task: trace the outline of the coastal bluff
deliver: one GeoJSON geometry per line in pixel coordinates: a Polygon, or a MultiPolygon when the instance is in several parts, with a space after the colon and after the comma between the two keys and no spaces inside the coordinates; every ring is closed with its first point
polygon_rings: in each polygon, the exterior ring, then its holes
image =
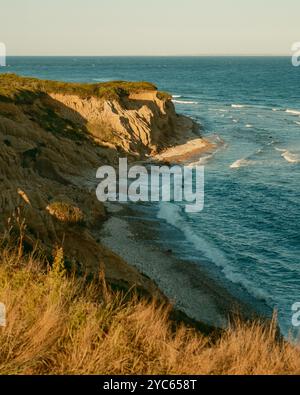
{"type": "Polygon", "coordinates": [[[132,161],[148,159],[177,144],[199,137],[197,126],[191,119],[177,114],[169,94],[160,91],[152,84],[145,82],[126,82],[120,81],[95,84],[68,83],[21,77],[14,74],[1,74],[0,79],[0,180],[1,184],[0,201],[0,231],[2,235],[22,236],[25,247],[28,251],[38,248],[51,259],[54,246],[62,246],[67,264],[81,273],[103,273],[111,285],[127,289],[133,286],[148,294],[163,297],[154,283],[107,248],[101,242],[102,227],[108,216],[106,209],[96,198],[94,184],[96,171],[99,166],[116,164],[119,157],[125,156],[132,161]]]}

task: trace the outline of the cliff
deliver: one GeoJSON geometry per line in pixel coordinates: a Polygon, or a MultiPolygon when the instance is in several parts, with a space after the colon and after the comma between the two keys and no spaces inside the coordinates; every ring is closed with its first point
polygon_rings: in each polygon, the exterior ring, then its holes
{"type": "Polygon", "coordinates": [[[0,86],[1,114],[24,125],[49,131],[57,136],[79,141],[88,138],[100,146],[122,152],[130,156],[143,158],[148,155],[152,155],[174,144],[175,140],[196,127],[193,121],[186,117],[177,115],[170,96],[163,92],[159,92],[154,85],[147,83],[135,83],[117,82],[98,84],[69,84],[52,81],[42,81],[32,78],[22,78],[12,74],[8,74],[0,76],[0,86]]]}
{"type": "Polygon", "coordinates": [[[38,246],[51,258],[53,247],[62,244],[69,267],[74,267],[80,272],[104,272],[110,283],[127,288],[133,284],[152,294],[160,295],[154,284],[101,244],[101,229],[107,216],[104,206],[96,200],[94,188],[87,189],[88,181],[95,182],[96,169],[102,165],[117,163],[119,156],[126,156],[131,160],[142,159],[160,152],[175,143],[179,139],[191,138],[195,130],[194,122],[185,117],[177,115],[169,95],[158,91],[154,85],[147,83],[116,82],[100,84],[71,84],[20,77],[13,74],[0,75],[0,181],[1,185],[0,202],[0,233],[10,232],[17,235],[22,234],[25,246],[29,251],[38,246]]]}

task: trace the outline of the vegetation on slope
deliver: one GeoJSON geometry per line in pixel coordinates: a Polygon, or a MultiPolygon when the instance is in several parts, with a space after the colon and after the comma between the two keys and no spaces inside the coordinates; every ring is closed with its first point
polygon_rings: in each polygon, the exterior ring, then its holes
{"type": "MultiPolygon", "coordinates": [[[[133,93],[157,90],[156,86],[148,82],[138,82],[116,81],[106,82],[93,84],[85,83],[75,83],[46,80],[41,80],[36,78],[22,77],[12,73],[7,73],[5,74],[0,74],[0,100],[23,102],[30,102],[31,99],[43,93],[58,93],[63,94],[76,95],[81,98],[97,97],[103,99],[118,99],[133,93]]],[[[170,98],[170,96],[162,91],[158,93],[161,98],[170,98]]]]}
{"type": "Polygon", "coordinates": [[[10,247],[10,243],[3,240],[0,250],[0,301],[6,304],[7,312],[7,326],[0,328],[0,374],[300,374],[300,357],[298,348],[276,339],[276,326],[274,322],[266,326],[256,322],[249,324],[238,322],[228,329],[217,340],[206,337],[194,330],[181,325],[175,329],[170,324],[168,307],[159,305],[154,301],[141,300],[135,295],[111,291],[107,286],[102,276],[89,282],[83,277],[76,277],[65,270],[63,248],[55,248],[53,254],[54,258],[51,266],[41,255],[33,252],[29,255],[24,254],[21,242],[15,247],[10,247]]]}

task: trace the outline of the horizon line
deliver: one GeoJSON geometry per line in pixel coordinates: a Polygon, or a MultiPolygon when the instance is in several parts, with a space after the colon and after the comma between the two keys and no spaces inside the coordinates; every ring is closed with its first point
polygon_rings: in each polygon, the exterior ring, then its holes
{"type": "Polygon", "coordinates": [[[159,55],[121,55],[78,55],[74,54],[68,55],[44,55],[46,54],[40,55],[18,55],[12,54],[14,55],[7,55],[6,58],[13,57],[171,57],[227,57],[290,57],[292,54],[187,54],[159,55]]]}

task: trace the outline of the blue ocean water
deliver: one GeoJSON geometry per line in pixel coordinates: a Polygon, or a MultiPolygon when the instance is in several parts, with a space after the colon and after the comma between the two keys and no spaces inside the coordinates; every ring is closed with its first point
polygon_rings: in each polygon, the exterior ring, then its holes
{"type": "Polygon", "coordinates": [[[15,72],[22,75],[67,81],[94,82],[113,80],[144,80],[153,82],[161,89],[173,94],[177,111],[193,118],[203,125],[203,134],[208,137],[219,136],[225,141],[224,146],[213,155],[201,160],[205,167],[205,209],[199,214],[186,214],[181,206],[174,203],[162,203],[157,209],[157,215],[161,222],[161,237],[166,244],[170,244],[179,256],[199,262],[206,267],[218,280],[251,303],[267,310],[278,309],[279,324],[286,335],[291,330],[292,306],[295,302],[300,302],[300,116],[300,68],[293,67],[289,58],[233,57],[160,57],[154,58],[142,57],[40,58],[8,58],[8,68],[0,68],[0,72],[15,72]],[[169,227],[177,230],[176,244],[172,238],[172,232],[166,231],[169,227]]]}

